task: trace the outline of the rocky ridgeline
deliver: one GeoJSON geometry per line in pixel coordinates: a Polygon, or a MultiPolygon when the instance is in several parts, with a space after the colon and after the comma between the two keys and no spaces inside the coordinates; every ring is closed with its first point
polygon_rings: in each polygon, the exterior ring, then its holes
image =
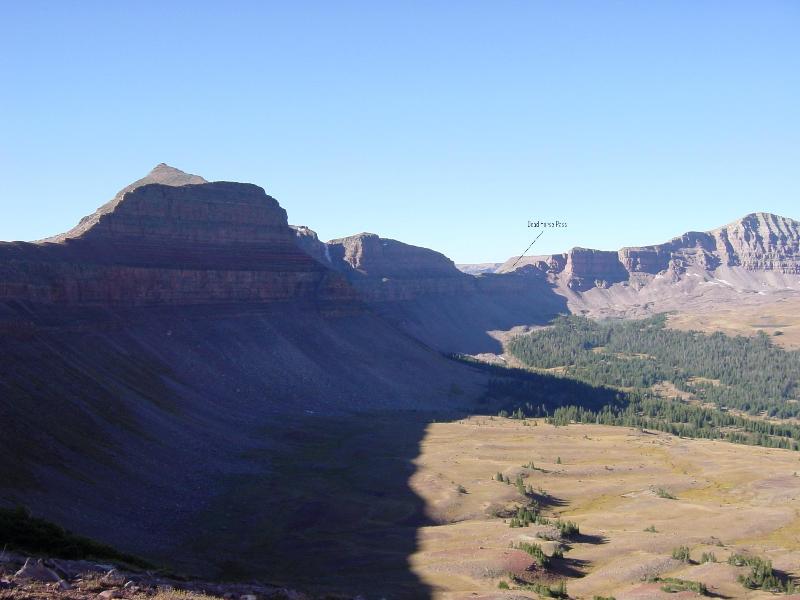
{"type": "Polygon", "coordinates": [[[428,297],[469,296],[475,294],[498,294],[530,292],[530,279],[518,276],[502,276],[489,273],[479,273],[475,276],[463,272],[446,256],[436,251],[381,237],[371,233],[363,233],[322,243],[314,231],[304,226],[294,226],[296,241],[303,250],[322,264],[345,275],[352,286],[358,291],[361,298],[371,303],[402,302],[428,297]]]}
{"type": "Polygon", "coordinates": [[[227,182],[210,182],[160,164],[149,176],[126,188],[67,233],[35,243],[0,243],[0,300],[42,304],[120,306],[282,302],[334,303],[354,299],[354,293],[343,277],[326,268],[299,249],[282,207],[259,186],[227,182]]]}
{"type": "Polygon", "coordinates": [[[616,252],[575,248],[566,253],[546,256],[526,257],[514,265],[516,258],[510,259],[496,270],[499,274],[522,269],[533,269],[562,278],[571,289],[582,291],[597,286],[601,287],[629,279],[632,274],[639,273],[654,275],[667,272],[678,276],[692,266],[711,272],[720,266],[739,267],[753,271],[771,271],[784,274],[800,274],[800,222],[767,213],[753,213],[726,226],[707,232],[689,232],[664,244],[623,248],[616,252]]]}
{"type": "Polygon", "coordinates": [[[66,560],[51,558],[34,558],[11,552],[2,551],[0,555],[0,599],[59,598],[73,600],[110,600],[114,599],[141,600],[152,598],[159,600],[260,600],[367,600],[361,596],[327,594],[320,596],[305,593],[284,587],[257,583],[225,583],[170,577],[150,571],[134,571],[115,565],[85,560],[66,560]]]}
{"type": "Polygon", "coordinates": [[[402,279],[421,278],[462,278],[462,274],[451,260],[439,252],[389,239],[385,239],[370,233],[362,233],[353,236],[329,241],[327,245],[331,262],[335,267],[342,269],[351,269],[363,275],[402,279]]]}
{"type": "Polygon", "coordinates": [[[380,237],[374,234],[363,233],[357,235],[329,241],[326,245],[330,264],[333,268],[345,274],[364,299],[371,302],[402,301],[412,300],[422,296],[438,295],[467,294],[475,290],[472,278],[460,272],[452,261],[439,252],[380,237]]]}

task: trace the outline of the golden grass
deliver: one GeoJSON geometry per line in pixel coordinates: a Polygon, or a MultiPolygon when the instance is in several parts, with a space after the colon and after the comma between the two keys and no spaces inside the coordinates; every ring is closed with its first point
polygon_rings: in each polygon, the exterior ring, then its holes
{"type": "Polygon", "coordinates": [[[789,297],[775,302],[731,307],[716,307],[702,313],[680,313],[671,315],[668,320],[668,326],[676,329],[703,331],[709,333],[718,331],[731,335],[754,335],[760,330],[772,336],[775,343],[790,349],[800,348],[800,298],[789,297]],[[780,335],[774,336],[777,331],[780,335]]]}
{"type": "MultiPolygon", "coordinates": [[[[536,527],[512,529],[501,519],[490,516],[491,507],[514,505],[519,499],[514,486],[492,480],[498,470],[513,479],[519,473],[526,475],[526,482],[541,487],[564,504],[553,506],[548,512],[577,522],[588,539],[574,543],[565,556],[579,577],[569,577],[568,586],[571,597],[590,598],[596,594],[626,598],[673,598],[657,586],[641,582],[644,575],[655,574],[705,582],[713,592],[732,598],[768,598],[769,594],[746,590],[735,580],[739,570],[728,565],[686,565],[670,559],[672,548],[683,545],[691,547],[693,559],[712,547],[721,562],[733,551],[752,552],[772,559],[777,568],[800,575],[800,478],[793,475],[800,470],[800,455],[789,451],[741,446],[718,441],[689,440],[624,428],[589,425],[558,427],[496,418],[474,417],[459,422],[430,424],[410,483],[437,524],[419,529],[419,549],[410,559],[412,570],[435,590],[434,597],[440,600],[504,597],[496,585],[525,560],[508,546],[521,540],[535,540],[536,527]],[[657,496],[658,487],[676,496],[675,501],[657,496]],[[531,461],[542,471],[522,468],[531,461]],[[462,485],[468,493],[458,493],[456,485],[462,485]],[[653,524],[657,533],[644,531],[653,524]]],[[[509,595],[536,595],[512,590],[509,595]]]]}

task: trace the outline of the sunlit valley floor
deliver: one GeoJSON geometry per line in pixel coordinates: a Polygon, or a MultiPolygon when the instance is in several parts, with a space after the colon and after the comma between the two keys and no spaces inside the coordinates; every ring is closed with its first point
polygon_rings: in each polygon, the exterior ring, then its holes
{"type": "MultiPolygon", "coordinates": [[[[534,593],[514,589],[513,577],[525,575],[533,562],[528,554],[510,547],[526,541],[540,544],[548,554],[554,545],[535,536],[551,526],[509,527],[509,519],[493,516],[499,509],[521,505],[523,500],[513,483],[518,475],[553,499],[542,513],[578,523],[581,534],[565,542],[563,559],[552,561],[551,581],[564,575],[570,597],[613,596],[618,599],[677,597],[663,589],[667,577],[702,583],[717,598],[769,598],[772,594],[747,589],[736,579],[749,569],[728,564],[731,554],[747,554],[772,560],[775,571],[795,575],[800,569],[800,459],[791,451],[741,446],[720,441],[694,440],[627,428],[592,425],[551,426],[542,421],[473,417],[462,421],[431,424],[426,431],[410,486],[422,499],[432,524],[419,529],[419,549],[410,559],[413,572],[432,587],[434,599],[537,597],[534,593]],[[690,548],[690,564],[672,558],[673,551],[683,546],[690,548]],[[700,563],[703,553],[714,555],[716,562],[700,563]],[[498,471],[512,481],[511,486],[497,480],[498,471]],[[507,593],[497,588],[504,581],[511,584],[507,593]],[[657,575],[663,581],[647,581],[657,575]]],[[[698,597],[692,591],[676,596],[698,597]]]]}

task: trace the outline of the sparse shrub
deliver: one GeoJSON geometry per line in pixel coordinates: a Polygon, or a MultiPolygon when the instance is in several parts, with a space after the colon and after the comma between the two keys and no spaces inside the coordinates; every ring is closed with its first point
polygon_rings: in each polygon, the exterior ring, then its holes
{"type": "Polygon", "coordinates": [[[552,586],[542,583],[535,582],[529,583],[515,578],[515,582],[519,585],[520,589],[533,592],[544,598],[569,598],[565,580],[561,580],[558,584],[552,586]]]}
{"type": "Polygon", "coordinates": [[[462,485],[460,484],[456,486],[456,489],[457,493],[462,494],[466,494],[468,493],[466,488],[462,485]]]}
{"type": "Polygon", "coordinates": [[[700,563],[716,563],[717,559],[714,553],[712,552],[704,552],[701,556],[700,563]]]}
{"type": "Polygon", "coordinates": [[[686,546],[680,546],[672,550],[672,558],[680,561],[686,563],[691,563],[690,554],[690,549],[686,546]]]}
{"type": "Polygon", "coordinates": [[[673,500],[677,498],[667,490],[663,488],[660,487],[655,490],[656,495],[660,498],[668,499],[672,499],[673,500]]]}
{"type": "Polygon", "coordinates": [[[557,459],[556,463],[558,464],[562,464],[562,461],[560,456],[558,456],[557,459]]]}
{"type": "Polygon", "coordinates": [[[534,543],[522,541],[512,546],[513,548],[524,551],[532,557],[538,566],[545,568],[549,566],[550,562],[550,558],[545,554],[540,545],[534,543]]]}
{"type": "Polygon", "coordinates": [[[505,590],[509,590],[510,588],[509,584],[505,581],[503,580],[498,583],[498,588],[501,589],[505,590]]]}
{"type": "Polygon", "coordinates": [[[616,600],[616,598],[612,596],[606,597],[604,596],[594,595],[592,599],[593,600],[616,600]]]}
{"type": "Polygon", "coordinates": [[[566,538],[572,537],[579,534],[580,532],[579,526],[573,521],[566,521],[556,520],[553,524],[559,531],[562,536],[566,538]]]}
{"type": "Polygon", "coordinates": [[[649,580],[653,582],[662,583],[661,590],[668,593],[676,593],[684,591],[692,591],[702,595],[708,595],[708,591],[707,587],[704,583],[695,581],[685,580],[677,578],[668,577],[664,578],[656,577],[649,580]]]}
{"type": "Polygon", "coordinates": [[[537,504],[533,503],[527,506],[521,506],[517,508],[517,511],[515,516],[510,519],[510,528],[528,527],[532,523],[537,523],[540,521],[540,517],[537,504]]]}
{"type": "Polygon", "coordinates": [[[750,589],[760,589],[771,592],[785,592],[788,588],[788,582],[785,584],[777,577],[772,567],[771,561],[757,557],[734,553],[728,559],[728,563],[735,566],[748,566],[751,570],[749,574],[745,575],[740,575],[738,579],[743,586],[750,589]]]}
{"type": "Polygon", "coordinates": [[[498,471],[496,474],[495,479],[498,481],[502,482],[504,481],[504,477],[502,473],[498,471]]]}
{"type": "Polygon", "coordinates": [[[656,527],[654,525],[650,525],[650,526],[644,529],[645,532],[656,533],[657,533],[656,527]]]}

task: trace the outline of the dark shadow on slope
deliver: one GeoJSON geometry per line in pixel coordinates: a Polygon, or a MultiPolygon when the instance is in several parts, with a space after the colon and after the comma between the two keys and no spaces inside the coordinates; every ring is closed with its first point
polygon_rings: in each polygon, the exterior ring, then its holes
{"type": "Polygon", "coordinates": [[[234,306],[112,312],[84,309],[35,312],[0,304],[0,417],[7,430],[0,438],[0,506],[28,505],[37,515],[179,573],[205,578],[250,579],[280,583],[292,588],[363,593],[370,597],[427,599],[431,591],[409,568],[409,557],[417,551],[417,530],[427,522],[422,501],[408,485],[426,428],[437,416],[433,411],[396,413],[388,410],[462,406],[485,385],[485,376],[441,357],[369,314],[322,319],[310,310],[234,306]]]}
{"type": "Polygon", "coordinates": [[[218,576],[227,579],[255,579],[321,592],[337,592],[395,599],[429,599],[431,590],[410,570],[409,559],[417,550],[417,530],[428,523],[422,499],[409,487],[409,480],[416,470],[412,461],[420,455],[420,444],[433,417],[430,413],[403,412],[332,417],[310,416],[283,419],[263,430],[264,448],[246,455],[252,470],[224,477],[224,493],[197,519],[195,532],[180,551],[216,568],[218,576]]]}
{"type": "Polygon", "coordinates": [[[528,497],[535,501],[541,508],[548,509],[567,506],[567,502],[563,499],[550,494],[534,493],[532,494],[528,494],[528,497]]]}
{"type": "Polygon", "coordinates": [[[580,533],[571,537],[572,541],[579,544],[588,544],[599,545],[608,543],[608,537],[601,535],[595,535],[580,533]]]}
{"type": "Polygon", "coordinates": [[[520,411],[522,416],[533,417],[549,416],[557,407],[576,406],[595,411],[599,411],[606,407],[623,407],[629,404],[625,394],[611,387],[593,385],[571,378],[494,365],[477,361],[469,357],[454,355],[451,357],[486,373],[490,377],[487,393],[479,400],[478,412],[488,415],[501,414],[514,417],[514,413],[520,411]]]}
{"type": "Polygon", "coordinates": [[[591,564],[588,560],[568,558],[566,556],[565,558],[553,561],[551,568],[552,573],[561,577],[576,578],[586,577],[587,571],[591,564]]]}
{"type": "Polygon", "coordinates": [[[469,354],[488,353],[503,353],[501,341],[490,335],[490,331],[506,331],[519,326],[545,325],[558,315],[569,313],[566,298],[556,293],[554,287],[541,277],[517,273],[500,275],[484,275],[477,278],[476,291],[467,293],[421,295],[411,300],[405,301],[372,303],[372,308],[379,314],[409,334],[441,352],[469,354]]]}

